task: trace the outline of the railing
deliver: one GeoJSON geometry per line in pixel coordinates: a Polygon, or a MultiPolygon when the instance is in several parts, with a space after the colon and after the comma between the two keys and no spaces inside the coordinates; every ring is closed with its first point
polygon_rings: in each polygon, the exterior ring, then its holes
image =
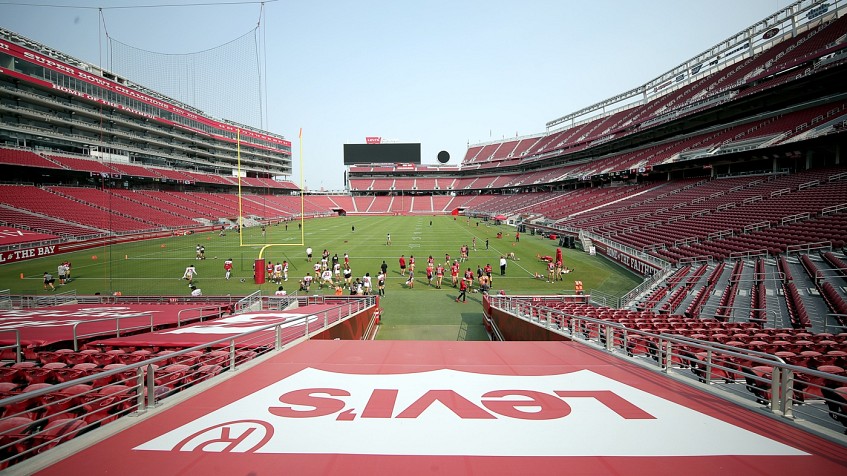
{"type": "Polygon", "coordinates": [[[207,306],[180,310],[177,314],[177,327],[182,327],[183,322],[200,321],[202,322],[206,317],[219,317],[232,310],[232,306],[226,305],[219,305],[215,306],[207,306]],[[185,314],[190,316],[188,317],[182,316],[185,314]],[[195,315],[190,315],[192,313],[198,313],[195,315]]]}
{"type": "Polygon", "coordinates": [[[730,253],[730,260],[748,259],[758,257],[768,257],[768,250],[764,249],[759,249],[757,250],[751,250],[735,252],[730,253]]]}
{"type": "Polygon", "coordinates": [[[658,283],[662,281],[668,277],[672,269],[668,266],[655,273],[650,277],[646,279],[640,284],[621,297],[620,300],[624,304],[633,302],[638,296],[651,289],[658,283]]]}
{"type": "Polygon", "coordinates": [[[28,308],[48,307],[78,303],[76,290],[63,292],[42,296],[29,295],[31,296],[23,296],[21,299],[21,307],[28,308]]]}
{"type": "Polygon", "coordinates": [[[847,322],[847,314],[831,313],[826,313],[826,319],[824,319],[824,332],[836,333],[840,333],[847,332],[847,326],[840,324],[835,324],[835,322],[841,323],[842,322],[847,322]]]}
{"type": "Polygon", "coordinates": [[[15,334],[15,344],[11,345],[0,346],[0,354],[5,354],[5,350],[12,350],[15,355],[15,362],[21,362],[21,349],[20,334],[20,330],[15,328],[0,328],[0,334],[10,332],[15,334]]]}
{"type": "Polygon", "coordinates": [[[809,243],[794,245],[788,245],[786,251],[787,254],[794,253],[809,253],[813,250],[832,250],[832,241],[822,241],[824,242],[809,243]]]}
{"type": "MultiPolygon", "coordinates": [[[[41,388],[0,399],[0,411],[6,424],[0,431],[0,468],[13,464],[51,448],[60,442],[113,421],[121,416],[155,410],[162,400],[228,371],[234,371],[244,364],[262,355],[274,353],[308,339],[313,334],[375,305],[375,296],[365,296],[360,299],[324,299],[318,296],[320,303],[337,304],[323,311],[260,327],[236,336],[227,337],[164,355],[159,355],[136,363],[98,372],[82,378],[58,384],[46,384],[41,388]],[[50,435],[50,423],[57,418],[64,424],[74,423],[72,434],[50,435]]],[[[311,298],[285,297],[278,301],[306,303],[311,302],[311,298]]]]}
{"type": "Polygon", "coordinates": [[[11,296],[9,288],[4,290],[0,290],[0,309],[8,310],[13,308],[11,296]]]}
{"type": "Polygon", "coordinates": [[[784,225],[797,222],[802,220],[806,220],[810,218],[810,212],[803,212],[805,213],[800,213],[789,216],[783,217],[780,223],[784,225]]]}
{"type": "Polygon", "coordinates": [[[616,308],[621,307],[621,298],[592,288],[586,296],[589,302],[597,305],[616,308]]]}
{"type": "Polygon", "coordinates": [[[261,290],[258,290],[236,302],[233,311],[236,312],[240,312],[246,310],[250,310],[261,309],[262,299],[262,295],[261,290]]]}
{"type": "Polygon", "coordinates": [[[830,206],[822,209],[820,214],[823,216],[829,215],[834,213],[838,213],[846,209],[847,209],[847,203],[843,203],[836,205],[830,206]]]}
{"type": "Polygon", "coordinates": [[[687,264],[702,263],[710,263],[714,261],[714,255],[698,255],[700,256],[687,257],[679,259],[679,265],[687,264]]]}
{"type": "Polygon", "coordinates": [[[771,224],[769,221],[762,221],[744,226],[743,230],[745,234],[762,229],[766,228],[770,228],[771,224]]]}
{"type": "Polygon", "coordinates": [[[135,332],[148,329],[151,332],[155,331],[154,318],[155,313],[150,312],[132,316],[120,316],[75,322],[72,327],[73,341],[73,351],[79,351],[79,341],[86,338],[107,335],[114,335],[120,338],[122,330],[124,334],[131,332],[135,332]],[[97,332],[88,334],[78,334],[78,326],[101,322],[110,322],[115,321],[115,327],[114,331],[110,330],[97,332]],[[149,316],[149,325],[128,327],[121,329],[121,321],[125,320],[141,318],[145,316],[149,316]]]}
{"type": "Polygon", "coordinates": [[[489,302],[492,306],[519,318],[609,353],[616,354],[639,365],[656,368],[663,373],[725,398],[743,402],[747,407],[768,409],[772,415],[802,422],[804,427],[810,427],[847,446],[844,427],[835,421],[847,422],[847,414],[842,410],[844,402],[832,389],[847,386],[847,377],[814,369],[788,364],[775,355],[677,335],[649,332],[627,327],[621,324],[572,314],[517,298],[491,295],[489,302]]]}

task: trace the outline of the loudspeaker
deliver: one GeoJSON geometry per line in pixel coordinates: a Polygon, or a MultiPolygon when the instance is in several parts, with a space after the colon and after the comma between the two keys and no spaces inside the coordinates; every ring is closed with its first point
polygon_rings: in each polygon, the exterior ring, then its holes
{"type": "Polygon", "coordinates": [[[450,158],[449,152],[445,151],[440,151],[437,155],[437,161],[443,164],[448,162],[450,158]]]}

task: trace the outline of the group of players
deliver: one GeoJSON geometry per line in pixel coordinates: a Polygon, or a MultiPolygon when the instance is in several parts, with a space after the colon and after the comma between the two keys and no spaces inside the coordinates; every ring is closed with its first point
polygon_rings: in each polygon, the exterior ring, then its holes
{"type": "MultiPolygon", "coordinates": [[[[487,264],[483,267],[478,265],[476,273],[469,267],[462,274],[460,262],[468,260],[468,245],[463,245],[460,250],[460,258],[451,261],[450,254],[445,254],[445,264],[436,264],[432,254],[427,259],[427,264],[425,270],[428,285],[441,290],[444,277],[449,266],[452,287],[460,289],[460,297],[464,302],[464,293],[469,291],[473,292],[473,287],[476,280],[480,292],[487,293],[491,288],[493,282],[492,273],[493,269],[491,265],[487,264]]],[[[408,288],[414,288],[415,282],[415,272],[416,262],[413,254],[408,259],[402,254],[398,260],[401,276],[408,276],[405,283],[408,288]]]]}
{"type": "MultiPolygon", "coordinates": [[[[343,294],[345,289],[352,295],[367,295],[375,292],[384,297],[388,266],[384,259],[374,279],[369,272],[363,276],[354,278],[347,252],[340,258],[337,253],[332,254],[325,248],[319,260],[313,260],[313,251],[311,247],[306,248],[306,261],[312,263],[311,272],[307,272],[299,282],[299,290],[309,292],[316,283],[319,289],[326,287],[338,294],[343,294]]],[[[451,260],[450,254],[445,254],[444,264],[436,264],[432,255],[428,256],[425,272],[428,285],[436,289],[442,289],[445,275],[449,269],[452,287],[460,289],[458,300],[465,301],[465,292],[474,292],[475,281],[479,292],[487,293],[491,288],[493,282],[491,265],[477,266],[476,273],[469,267],[462,273],[460,263],[467,262],[471,250],[476,250],[476,239],[474,238],[473,249],[466,244],[460,247],[458,259],[451,260]]],[[[275,263],[269,260],[265,270],[268,281],[279,285],[282,291],[282,283],[288,281],[290,264],[287,260],[275,263]]],[[[405,284],[407,288],[414,288],[416,263],[413,254],[408,259],[402,254],[399,259],[400,275],[406,277],[405,284]]],[[[193,294],[198,295],[199,291],[193,283],[198,273],[194,265],[189,265],[181,278],[187,280],[193,294]]],[[[233,261],[230,257],[224,263],[225,280],[232,278],[233,261]]],[[[195,259],[202,260],[206,259],[204,246],[197,244],[195,259]]],[[[386,238],[390,244],[390,235],[386,238]]]]}
{"type": "Polygon", "coordinates": [[[573,270],[564,265],[561,259],[555,259],[550,256],[545,256],[537,255],[536,258],[545,263],[546,269],[546,275],[538,272],[533,273],[535,279],[545,280],[549,283],[553,283],[556,281],[564,281],[564,275],[572,272],[573,270]]]}
{"type": "Polygon", "coordinates": [[[312,268],[314,275],[306,273],[299,283],[299,291],[309,292],[316,282],[320,290],[326,287],[333,290],[336,295],[343,295],[346,287],[350,295],[371,295],[375,290],[379,296],[385,296],[385,280],[387,273],[387,265],[384,261],[374,281],[369,272],[361,277],[353,278],[353,273],[350,264],[350,257],[346,252],[341,259],[336,252],[330,258],[330,253],[327,249],[323,250],[320,260],[313,261],[312,247],[306,247],[306,261],[312,263],[312,268]]]}
{"type": "MultiPolygon", "coordinates": [[[[57,268],[57,272],[59,283],[62,286],[71,281],[71,262],[66,260],[60,263],[57,268]]],[[[43,286],[46,291],[48,289],[55,290],[56,278],[49,272],[45,271],[43,274],[43,286]]]]}

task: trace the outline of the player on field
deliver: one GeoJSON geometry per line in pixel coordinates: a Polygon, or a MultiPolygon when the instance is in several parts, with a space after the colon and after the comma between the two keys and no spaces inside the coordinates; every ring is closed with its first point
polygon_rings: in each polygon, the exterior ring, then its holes
{"type": "Polygon", "coordinates": [[[281,263],[277,262],[274,266],[273,281],[279,285],[282,279],[282,273],[283,267],[281,263]]]}
{"type": "Polygon", "coordinates": [[[365,273],[367,274],[362,278],[362,283],[364,294],[367,295],[371,294],[372,286],[372,280],[369,273],[365,273]]]}
{"type": "Polygon", "coordinates": [[[311,284],[313,280],[313,278],[310,274],[306,274],[302,280],[301,281],[301,290],[308,292],[310,289],[311,284]]]}
{"type": "Polygon", "coordinates": [[[187,266],[184,272],[182,279],[185,279],[189,281],[189,284],[192,284],[193,282],[194,277],[198,274],[194,265],[191,265],[187,266]]]}
{"type": "Polygon", "coordinates": [[[48,272],[45,271],[43,275],[43,283],[45,291],[48,287],[52,290],[55,290],[55,285],[54,287],[55,280],[53,276],[48,272]]]}
{"type": "Polygon", "coordinates": [[[333,278],[332,271],[328,269],[324,269],[326,270],[322,271],[320,285],[319,283],[319,288],[322,289],[325,283],[329,288],[334,288],[333,278]]]}
{"type": "Polygon", "coordinates": [[[459,301],[461,297],[462,302],[466,302],[466,297],[467,285],[465,280],[462,280],[459,287],[460,292],[456,299],[456,302],[460,302],[459,301]]]}
{"type": "Polygon", "coordinates": [[[474,274],[471,268],[470,267],[465,271],[463,279],[467,284],[467,289],[472,291],[474,278],[474,274]]]}
{"type": "Polygon", "coordinates": [[[228,258],[224,263],[225,275],[225,279],[228,280],[230,279],[232,270],[233,268],[233,262],[231,258],[228,258]]]}
{"type": "Polygon", "coordinates": [[[344,278],[344,282],[349,286],[352,282],[352,271],[349,265],[345,265],[343,272],[344,278]]]}
{"type": "Polygon", "coordinates": [[[66,270],[65,265],[64,263],[60,263],[57,268],[57,272],[59,280],[60,285],[64,285],[66,281],[66,270]]]}
{"type": "Polygon", "coordinates": [[[385,294],[384,290],[385,286],[385,276],[386,278],[385,272],[381,271],[378,275],[377,277],[378,293],[380,296],[384,296],[385,294]]]}

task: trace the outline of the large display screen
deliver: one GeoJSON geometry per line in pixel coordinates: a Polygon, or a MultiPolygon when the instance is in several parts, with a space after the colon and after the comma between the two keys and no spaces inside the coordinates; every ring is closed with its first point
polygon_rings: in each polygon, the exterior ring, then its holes
{"type": "Polygon", "coordinates": [[[344,165],[350,165],[380,163],[408,163],[421,164],[421,143],[382,143],[380,144],[344,144],[344,165]]]}

